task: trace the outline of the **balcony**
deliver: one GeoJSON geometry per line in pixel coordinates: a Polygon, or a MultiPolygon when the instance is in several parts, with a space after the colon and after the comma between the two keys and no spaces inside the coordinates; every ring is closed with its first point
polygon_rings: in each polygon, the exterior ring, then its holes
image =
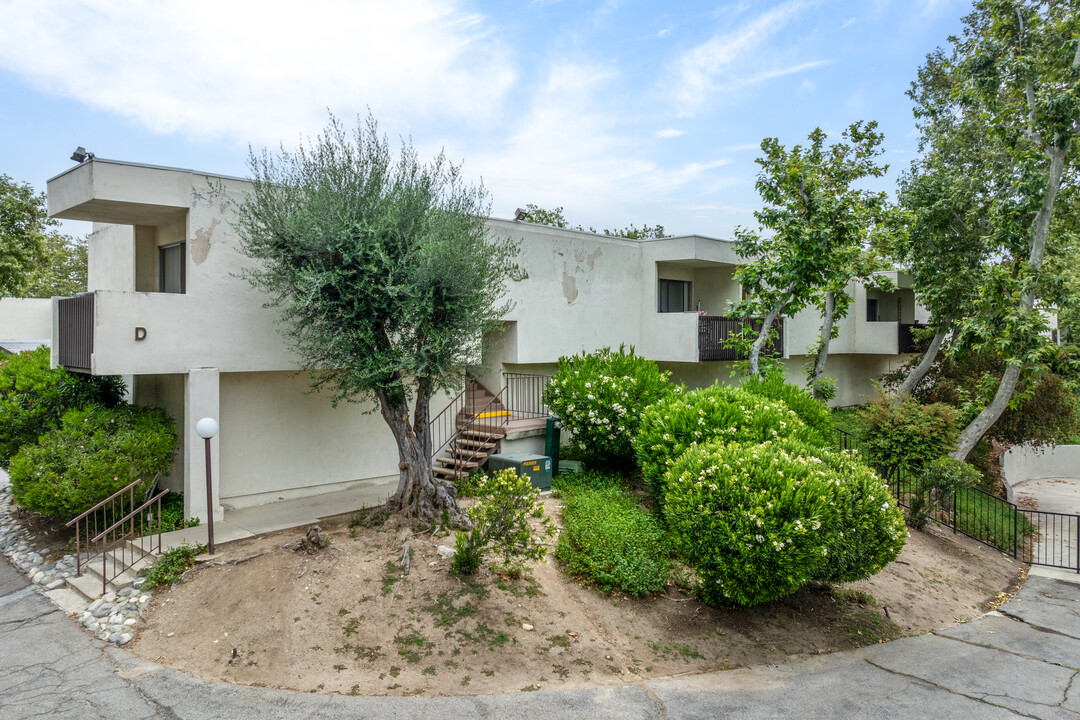
{"type": "Polygon", "coordinates": [[[913,334],[912,329],[915,328],[925,329],[925,325],[898,323],[898,353],[921,353],[925,351],[925,343],[917,339],[913,334]]]}
{"type": "MultiPolygon", "coordinates": [[[[755,333],[760,332],[762,325],[762,319],[735,318],[722,316],[700,316],[698,326],[698,339],[699,361],[725,361],[744,360],[748,357],[733,348],[724,347],[729,338],[742,330],[744,323],[748,323],[755,333]]],[[[777,318],[773,323],[775,334],[762,350],[762,357],[782,358],[784,345],[784,325],[783,318],[777,318]]]]}
{"type": "Polygon", "coordinates": [[[59,298],[58,303],[58,341],[57,354],[59,364],[71,372],[92,373],[92,357],[94,350],[94,317],[95,293],[83,293],[70,298],[59,298]]]}

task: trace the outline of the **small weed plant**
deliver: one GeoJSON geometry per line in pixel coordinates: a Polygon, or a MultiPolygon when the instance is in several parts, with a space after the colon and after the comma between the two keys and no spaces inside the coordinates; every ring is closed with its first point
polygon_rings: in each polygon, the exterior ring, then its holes
{"type": "Polygon", "coordinates": [[[504,565],[509,566],[531,561],[542,561],[547,551],[543,542],[555,536],[555,529],[552,520],[543,516],[544,506],[539,500],[539,490],[533,487],[528,477],[519,477],[514,469],[504,469],[489,477],[482,477],[477,480],[477,503],[468,509],[468,514],[473,526],[469,532],[458,532],[456,536],[455,553],[451,569],[455,574],[470,575],[481,566],[485,553],[494,552],[500,555],[504,565]],[[538,521],[539,528],[534,530],[533,521],[538,521]]]}
{"type": "Polygon", "coordinates": [[[207,546],[202,544],[194,545],[185,544],[165,551],[149,569],[147,573],[143,588],[148,590],[157,587],[172,585],[180,581],[183,573],[195,565],[195,557],[207,551],[207,546]]]}

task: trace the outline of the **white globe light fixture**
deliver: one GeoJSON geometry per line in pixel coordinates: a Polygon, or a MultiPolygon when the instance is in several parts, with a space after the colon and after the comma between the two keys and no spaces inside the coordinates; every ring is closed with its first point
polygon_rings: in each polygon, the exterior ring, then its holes
{"type": "Polygon", "coordinates": [[[209,554],[214,555],[213,510],[211,464],[211,438],[215,437],[219,429],[218,421],[209,417],[204,417],[196,422],[196,433],[205,440],[206,478],[206,499],[207,515],[208,549],[209,554]]]}
{"type": "Polygon", "coordinates": [[[205,439],[210,439],[216,436],[219,429],[218,423],[215,419],[208,417],[204,417],[197,422],[196,427],[196,431],[199,436],[205,439]]]}

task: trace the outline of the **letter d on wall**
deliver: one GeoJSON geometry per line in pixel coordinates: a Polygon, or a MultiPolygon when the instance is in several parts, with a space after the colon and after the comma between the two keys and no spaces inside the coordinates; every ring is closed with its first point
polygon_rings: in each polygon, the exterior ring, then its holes
{"type": "Polygon", "coordinates": [[[147,331],[145,327],[137,326],[135,329],[135,340],[140,341],[145,340],[147,336],[147,331]]]}

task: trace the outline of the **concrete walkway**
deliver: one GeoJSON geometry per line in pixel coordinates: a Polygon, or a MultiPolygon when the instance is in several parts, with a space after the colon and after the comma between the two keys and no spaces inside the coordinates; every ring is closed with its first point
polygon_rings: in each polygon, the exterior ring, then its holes
{"type": "MultiPolygon", "coordinates": [[[[359,484],[349,489],[297,499],[283,500],[268,504],[247,508],[225,510],[224,519],[214,522],[215,545],[223,544],[281,530],[318,524],[319,519],[383,504],[396,489],[397,480],[359,484]]],[[[162,534],[163,550],[184,544],[207,543],[207,525],[203,523],[196,527],[162,534]]]]}
{"type": "Polygon", "coordinates": [[[450,719],[555,717],[600,720],[607,718],[851,718],[901,720],[920,718],[1035,718],[1080,720],[1080,585],[1035,576],[1000,612],[944,631],[789,665],[760,667],[573,691],[545,691],[465,698],[401,698],[316,695],[208,682],[155,664],[89,637],[4,561],[0,566],[0,720],[37,718],[169,719],[400,718],[450,719]]]}

